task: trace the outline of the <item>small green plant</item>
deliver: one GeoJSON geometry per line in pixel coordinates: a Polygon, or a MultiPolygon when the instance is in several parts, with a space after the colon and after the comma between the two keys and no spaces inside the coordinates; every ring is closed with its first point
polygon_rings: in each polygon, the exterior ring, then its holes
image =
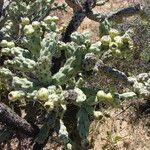
{"type": "Polygon", "coordinates": [[[112,132],[111,131],[107,131],[107,136],[105,140],[106,140],[106,144],[103,145],[102,150],[114,150],[116,146],[117,143],[122,140],[122,137],[115,135],[117,136],[112,135],[112,132]]]}

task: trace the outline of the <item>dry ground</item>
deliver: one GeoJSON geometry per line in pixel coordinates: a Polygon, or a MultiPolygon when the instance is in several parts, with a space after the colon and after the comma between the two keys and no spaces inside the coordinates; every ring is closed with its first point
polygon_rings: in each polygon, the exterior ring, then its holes
{"type": "MultiPolygon", "coordinates": [[[[135,100],[133,101],[124,103],[121,108],[117,109],[111,109],[107,111],[110,112],[109,117],[101,120],[95,121],[91,124],[89,140],[90,138],[93,142],[94,148],[90,149],[93,150],[149,150],[150,148],[150,102],[145,100],[135,100]]],[[[102,7],[99,7],[95,8],[95,11],[108,12],[114,10],[116,10],[137,2],[142,2],[142,0],[110,0],[110,2],[106,5],[102,7]]],[[[86,31],[86,30],[90,31],[91,35],[91,39],[94,41],[98,40],[98,23],[96,23],[92,21],[87,18],[85,18],[78,30],[80,32],[86,31]]],[[[62,24],[68,22],[71,17],[72,13],[71,9],[68,10],[69,13],[63,13],[63,18],[61,21],[62,24]]]]}

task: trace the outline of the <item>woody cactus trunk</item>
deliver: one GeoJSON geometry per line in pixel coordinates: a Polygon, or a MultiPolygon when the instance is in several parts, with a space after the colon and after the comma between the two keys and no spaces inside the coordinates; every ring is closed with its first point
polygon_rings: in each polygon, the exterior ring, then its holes
{"type": "Polygon", "coordinates": [[[145,18],[149,16],[144,12],[145,8],[139,4],[122,9],[115,12],[105,13],[96,13],[92,11],[93,7],[104,5],[109,0],[85,0],[81,2],[77,2],[72,0],[66,1],[70,7],[74,7],[74,13],[68,25],[65,27],[57,25],[59,18],[56,16],[49,16],[50,12],[56,10],[66,11],[67,3],[59,5],[53,0],[38,0],[34,1],[14,0],[6,3],[2,2],[0,30],[1,39],[0,60],[0,122],[4,125],[0,135],[0,142],[5,143],[15,134],[24,134],[29,137],[33,137],[33,149],[39,148],[43,148],[52,134],[57,133],[58,140],[64,147],[64,149],[87,149],[90,144],[88,137],[89,128],[91,120],[91,115],[95,118],[101,118],[103,115],[100,110],[100,103],[106,103],[116,108],[123,100],[141,96],[146,98],[150,97],[150,73],[141,73],[139,76],[129,77],[123,72],[112,67],[111,65],[115,58],[130,58],[131,62],[134,49],[131,30],[122,34],[115,29],[111,28],[111,22],[122,20],[122,18],[138,14],[145,18]],[[116,91],[106,91],[99,86],[95,88],[87,86],[89,76],[93,78],[97,76],[105,76],[109,79],[118,81],[131,90],[124,93],[119,93],[116,91]],[[92,43],[88,32],[80,33],[76,31],[85,17],[87,17],[99,23],[99,41],[92,43]]]}

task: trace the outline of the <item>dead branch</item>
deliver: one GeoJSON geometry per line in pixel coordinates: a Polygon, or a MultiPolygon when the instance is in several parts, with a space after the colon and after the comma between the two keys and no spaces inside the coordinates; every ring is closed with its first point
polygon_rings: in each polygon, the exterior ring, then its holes
{"type": "Polygon", "coordinates": [[[19,116],[12,110],[7,106],[5,104],[1,103],[0,104],[0,122],[1,122],[7,126],[11,129],[17,131],[17,132],[25,134],[29,136],[34,136],[36,135],[38,131],[34,128],[24,119],[19,116]]]}

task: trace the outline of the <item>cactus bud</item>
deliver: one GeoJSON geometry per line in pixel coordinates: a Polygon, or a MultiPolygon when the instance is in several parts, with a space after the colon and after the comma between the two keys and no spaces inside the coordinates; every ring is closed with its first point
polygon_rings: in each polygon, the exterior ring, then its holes
{"type": "Polygon", "coordinates": [[[53,20],[51,16],[46,16],[48,17],[45,17],[43,21],[47,24],[50,24],[53,20]]]}
{"type": "Polygon", "coordinates": [[[12,102],[14,102],[18,100],[24,96],[24,92],[20,91],[11,91],[8,95],[8,99],[12,102]]]}
{"type": "Polygon", "coordinates": [[[64,32],[66,28],[66,26],[62,26],[58,29],[59,31],[60,32],[64,32]]]}
{"type": "Polygon", "coordinates": [[[103,90],[101,90],[97,92],[97,96],[98,100],[101,100],[105,98],[106,94],[103,90]]]}
{"type": "Polygon", "coordinates": [[[51,19],[51,21],[56,22],[60,21],[58,20],[60,19],[56,16],[53,16],[51,19]]]}
{"type": "Polygon", "coordinates": [[[47,101],[48,99],[49,94],[48,89],[44,88],[40,88],[37,93],[36,95],[37,99],[38,99],[42,101],[47,101]]]}
{"type": "Polygon", "coordinates": [[[128,34],[124,34],[122,37],[122,39],[124,43],[128,43],[128,42],[132,41],[132,40],[128,34]]]}
{"type": "Polygon", "coordinates": [[[9,29],[10,31],[11,27],[10,25],[6,25],[5,27],[8,31],[9,29]]]}
{"type": "Polygon", "coordinates": [[[34,32],[34,27],[33,29],[32,25],[25,25],[24,29],[25,35],[32,35],[34,32]]]}
{"type": "Polygon", "coordinates": [[[120,56],[121,55],[121,51],[118,49],[116,49],[114,53],[116,56],[120,56]]]}
{"type": "Polygon", "coordinates": [[[35,30],[36,29],[40,28],[40,22],[38,21],[34,21],[32,22],[32,26],[35,30]]]}
{"type": "Polygon", "coordinates": [[[94,118],[97,119],[101,119],[103,117],[103,113],[100,111],[94,111],[93,114],[94,118]]]}
{"type": "Polygon", "coordinates": [[[113,38],[119,35],[119,31],[115,29],[111,28],[109,32],[109,34],[112,39],[115,39],[113,38]]]}
{"type": "Polygon", "coordinates": [[[21,22],[23,26],[24,25],[25,27],[25,25],[29,25],[30,21],[29,18],[25,17],[26,18],[21,18],[21,22]]]}
{"type": "Polygon", "coordinates": [[[123,45],[123,41],[121,36],[116,36],[115,38],[114,36],[114,40],[118,45],[118,47],[121,47],[123,45]]]}
{"type": "Polygon", "coordinates": [[[111,102],[113,99],[113,97],[111,93],[107,93],[107,94],[102,90],[101,90],[97,92],[97,96],[98,100],[103,101],[103,100],[109,102],[111,102]]]}
{"type": "Polygon", "coordinates": [[[7,47],[10,48],[15,47],[15,43],[12,41],[8,42],[7,43],[7,47]]]}
{"type": "Polygon", "coordinates": [[[114,50],[118,49],[118,47],[117,43],[114,42],[110,42],[109,46],[110,50],[114,51],[114,50]]]}
{"type": "Polygon", "coordinates": [[[106,96],[106,100],[111,101],[113,100],[113,97],[111,93],[107,93],[106,96]]]}
{"type": "Polygon", "coordinates": [[[107,46],[108,46],[111,41],[111,37],[108,35],[104,35],[104,37],[103,35],[101,39],[102,45],[107,46]]]}
{"type": "Polygon", "coordinates": [[[4,47],[8,47],[7,46],[8,41],[6,40],[2,40],[0,44],[0,46],[4,48],[4,47]]]}
{"type": "Polygon", "coordinates": [[[49,101],[45,102],[44,106],[48,111],[52,111],[54,108],[54,102],[52,101],[49,101]]]}
{"type": "Polygon", "coordinates": [[[48,24],[50,24],[52,22],[56,22],[60,19],[56,16],[52,16],[54,17],[48,16],[44,18],[44,22],[48,24]]]}
{"type": "Polygon", "coordinates": [[[69,142],[67,145],[67,150],[72,150],[72,146],[69,142]]]}

